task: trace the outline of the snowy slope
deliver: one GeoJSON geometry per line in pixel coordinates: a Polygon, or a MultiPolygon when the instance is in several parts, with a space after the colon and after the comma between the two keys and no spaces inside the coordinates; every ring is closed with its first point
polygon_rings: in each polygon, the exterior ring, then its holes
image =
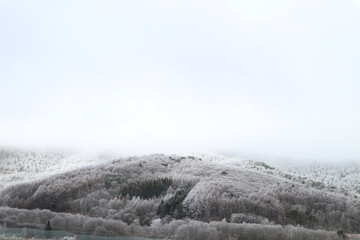
{"type": "Polygon", "coordinates": [[[24,182],[32,181],[45,178],[57,174],[67,172],[72,170],[105,162],[111,160],[113,156],[101,154],[92,154],[69,152],[43,151],[33,151],[17,150],[11,149],[13,150],[0,150],[0,190],[8,186],[24,182]]]}
{"type": "MultiPolygon", "coordinates": [[[[4,189],[0,193],[0,205],[22,209],[48,209],[55,212],[75,213],[90,217],[119,220],[131,224],[149,225],[160,217],[165,217],[165,221],[173,219],[193,219],[207,222],[223,220],[237,222],[245,221],[252,223],[260,222],[265,224],[272,223],[284,225],[290,224],[295,225],[299,224],[310,228],[334,230],[342,228],[349,232],[360,232],[360,201],[356,197],[326,188],[321,188],[302,178],[279,170],[265,163],[235,158],[228,158],[212,154],[199,157],[156,154],[123,158],[100,155],[88,156],[76,154],[70,154],[47,162],[39,156],[34,158],[25,157],[21,160],[8,157],[3,162],[19,164],[19,168],[43,161],[48,165],[38,173],[31,167],[23,168],[21,172],[16,166],[6,176],[19,177],[15,180],[3,183],[8,186],[16,182],[27,181],[26,183],[4,189]],[[40,178],[44,179],[34,182],[30,181],[40,178]]],[[[4,164],[3,169],[9,171],[8,167],[4,164]]]]}
{"type": "MultiPolygon", "coordinates": [[[[360,164],[315,164],[306,163],[298,164],[279,162],[269,163],[277,168],[272,169],[260,162],[236,158],[229,158],[218,154],[208,153],[201,154],[194,154],[197,158],[202,159],[202,162],[192,162],[186,165],[186,161],[175,168],[169,175],[173,176],[191,173],[192,177],[201,177],[206,176],[207,180],[212,181],[209,178],[218,172],[225,170],[229,173],[226,177],[230,179],[241,174],[244,180],[255,178],[250,185],[254,184],[257,188],[265,181],[274,182],[275,176],[288,178],[295,181],[312,185],[316,184],[334,191],[355,194],[360,194],[360,164]],[[264,179],[256,179],[260,172],[266,173],[264,179]],[[193,174],[191,172],[194,167],[198,170],[203,170],[193,174]],[[256,175],[251,175],[248,169],[256,172],[256,175]],[[270,180],[267,176],[269,175],[274,175],[270,180]]],[[[0,150],[0,190],[7,186],[14,184],[45,178],[57,174],[62,173],[81,168],[107,162],[111,160],[120,158],[120,155],[110,154],[95,154],[70,152],[50,151],[30,151],[15,149],[10,150],[0,150]]],[[[154,157],[150,155],[143,158],[148,162],[154,157]]],[[[237,182],[233,188],[240,187],[237,182]]]]}
{"type": "Polygon", "coordinates": [[[317,185],[322,186],[328,189],[333,191],[342,192],[346,194],[360,194],[360,163],[338,163],[334,164],[324,163],[314,163],[292,164],[285,164],[284,163],[276,165],[276,168],[284,174],[288,174],[288,176],[299,177],[304,181],[315,181],[317,185]]]}

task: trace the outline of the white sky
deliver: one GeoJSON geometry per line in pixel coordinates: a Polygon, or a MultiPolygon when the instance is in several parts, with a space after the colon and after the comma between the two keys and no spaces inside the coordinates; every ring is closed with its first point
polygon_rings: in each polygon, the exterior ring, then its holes
{"type": "Polygon", "coordinates": [[[232,1],[168,0],[138,1],[63,1],[0,1],[0,146],[63,147],[117,149],[125,153],[182,152],[197,151],[228,152],[310,159],[360,160],[360,0],[348,0],[270,1],[266,0],[232,1]]]}

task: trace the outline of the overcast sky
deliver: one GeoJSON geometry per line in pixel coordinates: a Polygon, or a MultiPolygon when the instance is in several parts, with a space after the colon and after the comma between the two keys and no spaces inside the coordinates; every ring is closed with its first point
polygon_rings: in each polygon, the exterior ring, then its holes
{"type": "Polygon", "coordinates": [[[0,146],[61,147],[116,149],[125,153],[182,152],[197,151],[226,152],[310,159],[360,160],[360,0],[278,1],[261,0],[238,1],[161,0],[127,1],[38,1],[0,0],[0,146]]]}

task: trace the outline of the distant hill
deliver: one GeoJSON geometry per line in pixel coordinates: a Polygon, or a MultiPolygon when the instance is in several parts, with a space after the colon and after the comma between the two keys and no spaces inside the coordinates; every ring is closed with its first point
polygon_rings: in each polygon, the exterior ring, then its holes
{"type": "Polygon", "coordinates": [[[278,169],[284,173],[287,173],[295,176],[299,176],[306,180],[306,179],[314,181],[324,185],[326,187],[331,191],[335,190],[346,194],[357,195],[360,197],[360,163],[340,162],[336,163],[314,163],[292,164],[279,164],[278,169]]]}
{"type": "Polygon", "coordinates": [[[87,166],[96,165],[96,164],[103,163],[112,159],[111,155],[101,154],[87,154],[74,152],[52,151],[47,151],[15,149],[0,149],[0,190],[5,187],[13,184],[31,181],[38,179],[42,179],[51,176],[55,174],[67,172],[76,169],[87,166]]]}
{"type": "MultiPolygon", "coordinates": [[[[78,231],[108,233],[107,229],[102,221],[115,221],[123,227],[130,236],[146,229],[153,231],[154,225],[168,229],[154,236],[162,236],[169,232],[168,228],[177,221],[195,221],[202,223],[218,222],[230,226],[239,226],[243,224],[256,224],[259,228],[275,228],[275,226],[302,226],[308,229],[320,229],[335,232],[340,229],[346,233],[360,233],[360,201],[355,196],[338,191],[332,191],[326,184],[319,186],[312,180],[299,177],[261,162],[205,155],[200,157],[156,154],[145,156],[99,160],[94,165],[63,172],[54,171],[50,176],[7,187],[0,192],[0,205],[8,207],[0,209],[0,222],[18,226],[32,226],[42,228],[48,220],[51,224],[52,229],[76,230],[66,222],[76,220],[84,223],[78,225],[78,231]],[[127,226],[142,230],[131,233],[127,226]],[[92,224],[84,224],[92,219],[96,222],[92,224]],[[97,225],[105,227],[100,232],[97,225]],[[19,211],[24,213],[19,215],[19,211]]],[[[62,159],[71,159],[68,155],[62,159]]],[[[215,231],[224,231],[214,227],[215,231]]],[[[62,163],[55,161],[57,166],[62,163]]]]}

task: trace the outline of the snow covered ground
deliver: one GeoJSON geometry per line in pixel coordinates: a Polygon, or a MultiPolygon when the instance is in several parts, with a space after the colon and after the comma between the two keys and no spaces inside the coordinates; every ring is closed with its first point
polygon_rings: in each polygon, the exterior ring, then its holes
{"type": "Polygon", "coordinates": [[[0,150],[0,190],[10,185],[16,184],[24,182],[38,180],[57,174],[59,174],[80,168],[107,162],[114,158],[111,154],[85,153],[65,152],[47,151],[36,151],[14,150],[0,150]]]}
{"type": "Polygon", "coordinates": [[[315,181],[331,189],[341,192],[355,194],[360,194],[360,163],[351,162],[345,162],[343,163],[338,163],[334,164],[328,163],[314,163],[292,164],[284,164],[284,163],[276,165],[276,168],[284,174],[289,174],[295,176],[299,176],[306,180],[310,180],[315,181]]]}

